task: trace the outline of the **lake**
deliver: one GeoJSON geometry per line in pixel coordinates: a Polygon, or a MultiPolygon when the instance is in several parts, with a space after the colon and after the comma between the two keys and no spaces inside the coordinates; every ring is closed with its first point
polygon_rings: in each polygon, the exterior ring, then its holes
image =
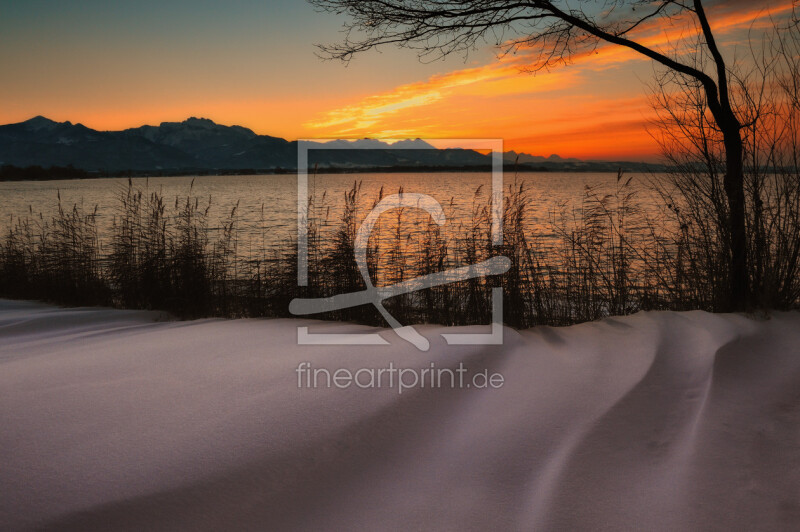
{"type": "MultiPolygon", "coordinates": [[[[209,229],[215,232],[237,204],[239,249],[250,250],[285,246],[296,234],[297,200],[297,177],[293,175],[249,175],[245,176],[218,176],[133,178],[133,185],[146,191],[156,191],[164,196],[169,211],[176,201],[185,201],[187,196],[195,197],[203,208],[210,200],[209,229]]],[[[308,175],[309,192],[315,199],[317,217],[323,219],[322,227],[338,227],[346,193],[356,181],[362,184],[359,214],[363,217],[373,204],[382,187],[385,195],[396,193],[402,187],[403,191],[428,194],[442,204],[451,224],[468,224],[475,204],[486,205],[491,189],[491,174],[487,172],[443,172],[439,173],[381,173],[308,175]],[[477,201],[475,193],[480,188],[480,193],[477,201]]],[[[17,218],[43,215],[44,219],[56,212],[59,194],[63,206],[70,209],[75,203],[87,211],[97,208],[101,237],[111,225],[120,203],[119,197],[127,188],[129,180],[122,178],[16,182],[0,182],[0,224],[4,229],[17,218]]],[[[523,184],[528,192],[530,232],[547,238],[549,221],[554,210],[578,208],[589,186],[601,195],[614,192],[618,186],[616,173],[554,173],[505,173],[504,185],[523,184]]],[[[656,199],[651,191],[640,190],[636,203],[644,210],[656,213],[656,199]]],[[[634,176],[634,183],[642,184],[658,175],[630,174],[622,179],[634,176]]]]}

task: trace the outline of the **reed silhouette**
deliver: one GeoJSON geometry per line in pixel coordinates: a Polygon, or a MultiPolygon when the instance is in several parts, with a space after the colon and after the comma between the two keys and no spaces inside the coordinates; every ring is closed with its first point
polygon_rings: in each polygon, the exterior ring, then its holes
{"type": "MultiPolygon", "coordinates": [[[[414,209],[396,209],[383,214],[368,243],[367,262],[372,282],[378,287],[504,255],[510,259],[511,267],[504,275],[455,282],[388,299],[385,308],[402,323],[479,324],[491,321],[491,288],[504,287],[504,323],[520,328],[542,324],[564,325],[651,309],[689,309],[718,310],[719,293],[726,285],[724,261],[713,261],[723,247],[696,211],[670,203],[667,195],[660,215],[636,208],[642,184],[619,173],[613,190],[587,189],[578,205],[553,207],[545,236],[531,229],[528,190],[515,179],[504,192],[502,245],[492,245],[490,216],[492,197],[480,187],[475,191],[469,220],[458,220],[451,214],[449,224],[441,228],[424,212],[414,209]]],[[[214,199],[195,197],[191,186],[184,197],[169,202],[158,192],[129,183],[120,192],[109,235],[98,235],[98,211],[60,205],[51,220],[33,214],[13,222],[0,243],[0,296],[39,299],[69,305],[109,305],[127,308],[165,310],[180,318],[219,317],[289,317],[288,304],[294,297],[325,297],[366,288],[354,259],[355,234],[363,218],[384,196],[383,188],[375,198],[366,198],[358,181],[346,192],[341,212],[331,214],[326,194],[309,200],[309,285],[298,288],[296,242],[240,246],[237,206],[231,209],[218,228],[209,229],[209,213],[214,199]]],[[[761,208],[782,230],[759,236],[785,262],[798,255],[782,235],[797,234],[800,218],[784,192],[767,195],[761,208]]],[[[776,285],[760,283],[762,308],[789,309],[800,305],[797,276],[776,285]]],[[[318,318],[386,325],[370,304],[322,315],[318,318]]]]}

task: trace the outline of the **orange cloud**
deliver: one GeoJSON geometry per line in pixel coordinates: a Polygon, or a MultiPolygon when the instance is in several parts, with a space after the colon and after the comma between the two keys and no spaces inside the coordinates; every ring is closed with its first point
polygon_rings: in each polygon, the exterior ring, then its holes
{"type": "Polygon", "coordinates": [[[386,125],[387,121],[396,120],[399,115],[425,107],[456,95],[471,95],[475,97],[494,97],[502,95],[525,94],[563,89],[576,82],[573,73],[566,71],[553,75],[536,78],[520,75],[519,58],[508,56],[488,65],[455,71],[447,74],[434,76],[425,81],[404,85],[386,93],[370,96],[354,104],[328,111],[321,118],[307,122],[304,126],[321,135],[343,136],[367,134],[379,137],[390,137],[407,129],[386,125]]]}
{"type": "MultiPolygon", "coordinates": [[[[679,19],[673,19],[666,27],[655,20],[639,27],[633,39],[644,46],[667,53],[676,47],[680,50],[680,43],[688,43],[691,47],[700,33],[700,29],[695,19],[687,16],[679,19]],[[667,45],[667,50],[661,50],[667,45]]],[[[723,11],[726,6],[722,5],[709,15],[709,22],[717,40],[723,39],[735,30],[751,27],[764,29],[770,27],[769,19],[787,14],[793,10],[793,1],[770,8],[764,6],[730,12],[723,11]]],[[[590,66],[607,66],[633,60],[649,61],[649,59],[628,48],[605,44],[594,51],[585,53],[573,59],[577,60],[591,57],[590,66]]]]}

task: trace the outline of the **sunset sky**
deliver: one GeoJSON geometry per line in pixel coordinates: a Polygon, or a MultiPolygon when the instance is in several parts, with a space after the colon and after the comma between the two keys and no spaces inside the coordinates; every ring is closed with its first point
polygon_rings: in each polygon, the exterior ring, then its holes
{"type": "MultiPolygon", "coordinates": [[[[121,129],[199,116],[227,125],[240,124],[260,133],[287,138],[344,137],[503,138],[506,148],[535,154],[600,159],[653,159],[659,150],[645,129],[651,113],[645,88],[653,73],[652,63],[622,49],[607,47],[575,60],[573,64],[533,75],[520,71],[531,62],[525,51],[500,57],[489,45],[465,57],[458,55],[422,64],[411,51],[388,48],[358,56],[348,65],[316,58],[314,44],[336,42],[344,18],[317,12],[303,1],[231,0],[143,0],[138,2],[25,0],[0,0],[0,123],[19,122],[40,114],[59,121],[79,122],[98,130],[121,129]]],[[[745,55],[747,34],[785,13],[792,2],[727,1],[709,9],[712,22],[728,57],[745,55]]],[[[657,47],[678,38],[682,28],[678,22],[674,27],[643,26],[637,38],[657,47]]]]}

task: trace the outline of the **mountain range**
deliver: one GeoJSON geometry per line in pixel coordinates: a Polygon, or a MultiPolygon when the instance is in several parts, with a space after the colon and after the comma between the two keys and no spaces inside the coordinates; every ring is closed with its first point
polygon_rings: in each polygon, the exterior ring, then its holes
{"type": "MultiPolygon", "coordinates": [[[[209,119],[192,117],[182,122],[164,122],[157,126],[148,125],[119,131],[99,131],[71,122],[56,122],[40,115],[24,122],[0,126],[0,165],[73,167],[96,173],[147,172],[223,171],[248,170],[256,172],[295,169],[297,165],[297,142],[256,133],[244,127],[219,125],[209,119]]],[[[404,140],[392,145],[373,139],[331,141],[324,147],[340,149],[312,149],[323,144],[313,143],[309,155],[309,166],[344,169],[375,168],[451,168],[488,167],[492,164],[489,156],[467,149],[437,149],[421,139],[404,140]]],[[[517,165],[521,169],[614,171],[621,167],[637,170],[644,163],[592,162],[561,158],[557,155],[545,157],[510,151],[503,154],[506,166],[517,165]]]]}

